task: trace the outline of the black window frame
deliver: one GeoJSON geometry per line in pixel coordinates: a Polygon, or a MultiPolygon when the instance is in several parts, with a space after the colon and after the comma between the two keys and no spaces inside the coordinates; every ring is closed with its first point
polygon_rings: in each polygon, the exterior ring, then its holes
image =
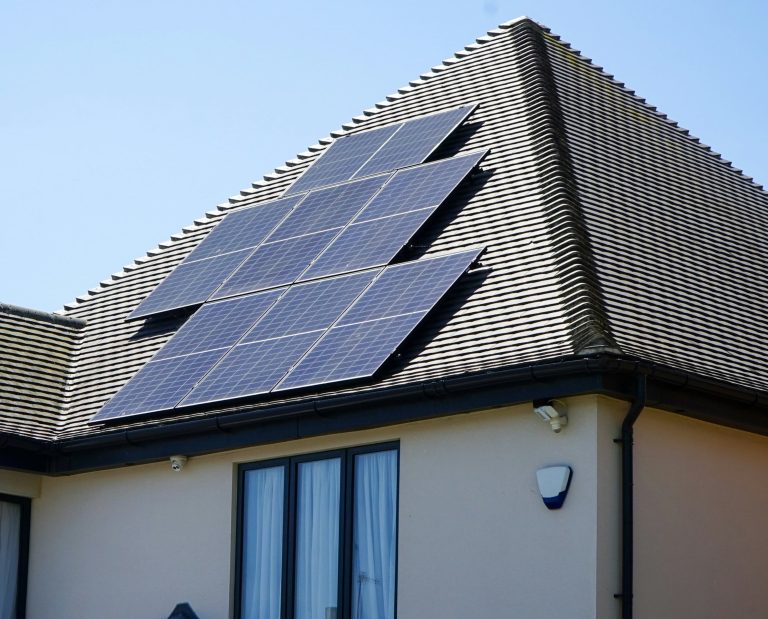
{"type": "Polygon", "coordinates": [[[14,495],[0,493],[0,501],[20,505],[19,553],[17,569],[16,614],[16,619],[25,619],[26,615],[27,587],[29,559],[30,530],[31,522],[31,499],[14,495]]]}
{"type": "MultiPolygon", "coordinates": [[[[395,518],[395,544],[397,549],[399,541],[400,448],[399,440],[310,453],[240,464],[237,468],[237,486],[234,597],[234,619],[247,619],[242,617],[243,567],[243,540],[245,504],[244,499],[245,478],[248,471],[284,466],[283,543],[281,589],[281,619],[290,619],[294,616],[295,566],[295,550],[298,474],[298,464],[336,458],[340,458],[339,581],[337,619],[351,619],[352,585],[351,581],[353,545],[355,458],[359,455],[387,451],[396,451],[396,485],[397,507],[395,518]]],[[[395,556],[395,619],[397,615],[398,569],[399,556],[396,551],[395,556]]]]}

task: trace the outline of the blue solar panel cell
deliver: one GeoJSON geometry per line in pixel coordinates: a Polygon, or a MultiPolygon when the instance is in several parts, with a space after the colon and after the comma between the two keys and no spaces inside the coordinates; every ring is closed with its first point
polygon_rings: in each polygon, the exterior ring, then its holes
{"type": "Polygon", "coordinates": [[[272,243],[265,243],[258,247],[253,253],[211,297],[217,299],[290,284],[295,281],[317,255],[321,253],[338,232],[335,231],[326,231],[272,243]]]}
{"type": "Polygon", "coordinates": [[[203,303],[252,251],[247,249],[202,260],[181,264],[153,290],[150,294],[126,319],[131,320],[177,309],[185,308],[203,303]]]}
{"type": "Polygon", "coordinates": [[[317,340],[322,335],[323,331],[307,333],[237,345],[227,355],[205,379],[182,401],[181,406],[217,401],[260,394],[269,392],[274,386],[317,340]]]}
{"type": "Polygon", "coordinates": [[[227,350],[238,342],[242,337],[277,300],[286,289],[276,289],[269,291],[234,299],[206,304],[195,313],[154,357],[152,361],[183,355],[223,348],[227,350]]]}
{"type": "Polygon", "coordinates": [[[387,359],[424,316],[420,313],[416,313],[332,328],[274,390],[278,391],[371,376],[387,359]]]}
{"type": "Polygon", "coordinates": [[[406,245],[409,240],[435,210],[434,207],[350,225],[327,248],[301,277],[302,281],[335,274],[385,265],[406,245]]]}
{"type": "Polygon", "coordinates": [[[176,406],[180,401],[192,388],[223,356],[226,350],[215,350],[196,354],[149,362],[93,417],[92,421],[102,421],[170,409],[176,406]]]}
{"type": "Polygon", "coordinates": [[[331,326],[373,280],[380,271],[369,271],[350,275],[292,286],[288,290],[264,317],[247,334],[242,343],[325,329],[331,326]]]}
{"type": "Polygon", "coordinates": [[[463,106],[458,108],[408,121],[355,173],[354,177],[357,178],[412,165],[423,162],[466,118],[473,110],[475,106],[463,106]]]}
{"type": "Polygon", "coordinates": [[[357,222],[440,205],[482,159],[488,152],[484,151],[455,157],[398,171],[355,220],[357,222]]]}
{"type": "Polygon", "coordinates": [[[345,226],[365,205],[385,183],[390,175],[381,175],[311,192],[301,203],[270,236],[268,241],[272,242],[321,231],[335,229],[345,226]]]}
{"type": "Polygon", "coordinates": [[[353,175],[397,130],[401,125],[392,125],[349,135],[336,140],[322,154],[289,188],[284,195],[290,195],[310,190],[315,188],[349,180],[353,175]]]}
{"type": "Polygon", "coordinates": [[[389,266],[384,271],[345,314],[338,323],[339,326],[352,324],[401,314],[427,312],[433,307],[453,284],[479,256],[482,250],[476,248],[471,250],[389,266]]]}
{"type": "Polygon", "coordinates": [[[270,233],[301,200],[304,196],[298,195],[262,204],[252,207],[230,212],[214,227],[194,250],[190,253],[185,262],[190,262],[248,248],[255,247],[265,239],[270,233]]]}

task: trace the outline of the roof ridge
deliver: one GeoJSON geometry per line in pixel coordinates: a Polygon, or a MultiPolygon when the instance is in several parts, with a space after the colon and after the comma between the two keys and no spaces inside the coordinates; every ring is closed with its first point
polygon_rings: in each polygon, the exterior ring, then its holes
{"type": "Polygon", "coordinates": [[[67,312],[77,309],[81,304],[122,278],[175,242],[185,237],[187,233],[195,231],[208,224],[210,220],[221,216],[222,212],[230,210],[240,202],[249,198],[259,189],[268,185],[324,149],[337,138],[343,136],[416,88],[463,59],[490,41],[505,33],[517,24],[528,22],[539,25],[525,15],[502,23],[487,32],[485,36],[479,37],[472,43],[465,46],[440,63],[385,98],[334,130],[282,165],[275,168],[260,179],[251,183],[251,187],[243,190],[237,195],[230,197],[227,202],[220,203],[212,210],[205,212],[203,216],[193,222],[132,261],[93,288],[88,289],[86,293],[63,305],[59,312],[67,312]]]}
{"type": "Polygon", "coordinates": [[[0,313],[46,322],[57,325],[76,329],[80,329],[85,326],[86,321],[82,319],[66,316],[55,313],[51,313],[40,310],[4,303],[0,303],[0,313]]]}
{"type": "Polygon", "coordinates": [[[528,125],[533,128],[532,139],[541,176],[547,182],[541,193],[565,309],[569,319],[574,350],[579,354],[589,354],[600,351],[621,352],[610,331],[608,317],[599,287],[589,238],[581,213],[581,208],[556,87],[541,26],[531,19],[519,24],[516,35],[520,37],[519,47],[530,50],[528,62],[532,67],[525,95],[530,113],[535,119],[528,125]]]}

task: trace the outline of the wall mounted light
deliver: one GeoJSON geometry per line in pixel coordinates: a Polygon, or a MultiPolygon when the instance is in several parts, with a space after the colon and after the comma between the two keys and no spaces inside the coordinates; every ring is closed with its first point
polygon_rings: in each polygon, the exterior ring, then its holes
{"type": "Polygon", "coordinates": [[[175,472],[180,472],[184,467],[187,462],[188,458],[183,455],[175,455],[170,457],[171,468],[175,472]]]}
{"type": "Polygon", "coordinates": [[[555,433],[561,432],[562,428],[568,423],[567,410],[565,403],[560,400],[551,399],[549,400],[535,400],[533,403],[533,410],[542,420],[548,422],[555,433]]]}

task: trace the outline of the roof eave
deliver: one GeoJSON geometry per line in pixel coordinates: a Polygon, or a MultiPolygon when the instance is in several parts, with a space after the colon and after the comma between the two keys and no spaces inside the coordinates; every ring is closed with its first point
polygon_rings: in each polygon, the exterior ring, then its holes
{"type": "Polygon", "coordinates": [[[267,407],[253,407],[174,422],[167,422],[131,429],[120,429],[93,436],[69,439],[54,443],[29,439],[11,441],[13,449],[0,449],[0,466],[55,475],[64,475],[128,465],[161,461],[176,453],[191,456],[336,433],[380,427],[513,405],[538,399],[597,394],[632,400],[636,375],[645,374],[648,380],[648,406],[755,433],[768,435],[768,393],[700,376],[655,363],[608,353],[554,360],[376,390],[309,399],[267,407]]]}

